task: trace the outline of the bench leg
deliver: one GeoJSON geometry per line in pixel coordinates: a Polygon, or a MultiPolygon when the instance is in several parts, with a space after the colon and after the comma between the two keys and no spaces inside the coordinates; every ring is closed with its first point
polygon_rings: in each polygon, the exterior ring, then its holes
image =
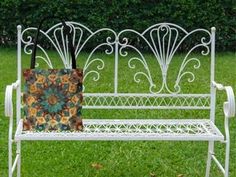
{"type": "Polygon", "coordinates": [[[21,141],[18,141],[17,144],[17,154],[19,157],[18,156],[17,167],[17,177],[20,177],[21,175],[21,141]]]}
{"type": "Polygon", "coordinates": [[[13,177],[13,174],[16,168],[17,172],[17,177],[20,177],[21,175],[21,143],[20,141],[15,145],[17,145],[16,156],[13,161],[13,156],[12,147],[13,143],[14,143],[12,139],[9,139],[8,146],[8,177],[13,177]]]}
{"type": "Polygon", "coordinates": [[[225,154],[226,152],[225,159],[225,177],[228,177],[229,175],[229,168],[230,152],[230,140],[229,129],[229,125],[228,127],[229,121],[228,123],[229,119],[227,117],[225,120],[225,128],[226,142],[225,140],[226,145],[226,149],[225,154]]]}
{"type": "Polygon", "coordinates": [[[224,167],[216,157],[214,153],[214,141],[209,141],[208,154],[207,164],[206,173],[205,177],[209,177],[210,175],[211,162],[214,161],[218,167],[224,175],[224,177],[229,177],[229,171],[230,153],[230,139],[229,128],[228,123],[229,125],[229,120],[226,116],[225,121],[225,141],[222,142],[225,143],[226,147],[225,148],[225,162],[224,167]]]}
{"type": "Polygon", "coordinates": [[[20,177],[21,159],[21,141],[19,141],[15,142],[12,137],[12,130],[13,121],[11,118],[10,121],[9,131],[8,138],[8,177],[12,177],[15,169],[17,168],[17,177],[20,177]],[[16,143],[16,156],[13,162],[13,153],[12,151],[13,143],[16,143]]]}
{"type": "Polygon", "coordinates": [[[225,177],[229,177],[229,158],[230,150],[229,146],[230,148],[228,141],[226,144],[226,150],[225,163],[225,177]]]}
{"type": "Polygon", "coordinates": [[[13,125],[13,121],[12,114],[9,122],[9,126],[8,139],[8,176],[11,177],[12,177],[12,172],[13,174],[12,170],[13,164],[12,165],[13,160],[12,155],[12,148],[13,142],[12,135],[13,125]]]}
{"type": "Polygon", "coordinates": [[[208,146],[208,153],[207,162],[206,173],[205,177],[209,177],[210,176],[210,172],[212,159],[212,155],[214,152],[214,141],[209,141],[208,146]]]}
{"type": "Polygon", "coordinates": [[[11,177],[12,177],[12,142],[11,138],[9,138],[8,145],[8,176],[11,177]]]}

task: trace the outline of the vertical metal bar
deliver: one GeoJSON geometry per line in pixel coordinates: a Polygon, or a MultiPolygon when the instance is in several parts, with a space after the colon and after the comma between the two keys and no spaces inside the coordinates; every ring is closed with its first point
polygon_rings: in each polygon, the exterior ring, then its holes
{"type": "Polygon", "coordinates": [[[213,27],[211,29],[211,76],[210,80],[211,90],[210,89],[211,95],[211,105],[210,118],[213,123],[215,122],[215,112],[216,96],[216,90],[212,85],[212,81],[214,81],[215,77],[215,33],[216,29],[217,28],[213,27]]]}
{"type": "MultiPolygon", "coordinates": [[[[210,74],[211,74],[210,78],[210,82],[211,90],[210,88],[211,96],[211,100],[210,107],[211,105],[210,114],[210,119],[214,124],[215,120],[215,111],[216,93],[216,89],[213,87],[212,82],[215,78],[214,79],[215,71],[215,31],[216,31],[215,27],[212,27],[211,30],[211,69],[210,74]]],[[[214,153],[214,143],[213,141],[209,141],[208,150],[208,157],[207,162],[206,175],[204,176],[209,177],[210,175],[210,170],[211,166],[212,158],[211,154],[214,153]]]]}
{"type": "Polygon", "coordinates": [[[12,131],[13,121],[11,116],[9,126],[10,126],[9,128],[8,143],[8,176],[11,177],[12,177],[12,131]]]}
{"type": "Polygon", "coordinates": [[[17,86],[16,104],[16,111],[17,123],[18,125],[21,115],[21,29],[22,29],[21,25],[18,25],[17,28],[17,77],[19,84],[18,88],[17,86]]]}
{"type": "MultiPolygon", "coordinates": [[[[12,139],[13,123],[13,109],[12,111],[11,109],[9,124],[8,140],[8,176],[11,177],[12,177],[12,139]]],[[[9,98],[12,98],[12,94],[13,86],[10,86],[11,88],[7,94],[8,94],[9,98]]],[[[12,106],[12,102],[11,105],[12,106]]],[[[12,107],[10,108],[12,109],[12,107]]]]}
{"type": "Polygon", "coordinates": [[[17,153],[18,157],[17,166],[17,177],[20,177],[21,175],[21,141],[18,141],[17,144],[17,153]]]}
{"type": "MultiPolygon", "coordinates": [[[[21,32],[22,28],[21,25],[18,25],[17,28],[17,77],[19,84],[17,88],[16,103],[16,115],[17,119],[16,120],[17,124],[15,125],[18,125],[21,118],[21,32]]],[[[19,156],[18,155],[17,168],[17,177],[20,177],[21,169],[21,141],[17,142],[17,153],[19,156]]]]}
{"type": "Polygon", "coordinates": [[[212,153],[214,153],[214,142],[213,141],[209,141],[208,146],[208,151],[207,164],[205,177],[209,177],[210,176],[210,172],[212,159],[212,153]]]}
{"type": "Polygon", "coordinates": [[[114,93],[117,94],[118,92],[118,53],[119,55],[118,50],[118,41],[119,41],[118,37],[116,37],[115,44],[115,64],[114,68],[115,66],[114,71],[115,71],[114,76],[114,93]]]}
{"type": "Polygon", "coordinates": [[[227,117],[225,117],[225,130],[226,144],[226,148],[225,152],[226,150],[225,161],[225,177],[228,177],[229,175],[229,168],[230,152],[230,141],[229,126],[229,118],[227,117]]]}

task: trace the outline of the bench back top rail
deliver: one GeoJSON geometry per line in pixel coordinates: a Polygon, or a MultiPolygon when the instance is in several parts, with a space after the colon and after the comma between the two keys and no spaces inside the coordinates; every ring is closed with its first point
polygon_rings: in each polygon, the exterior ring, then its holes
{"type": "MultiPolygon", "coordinates": [[[[183,93],[181,82],[183,78],[187,78],[186,82],[192,83],[195,79],[195,72],[200,68],[201,64],[200,59],[191,55],[198,52],[198,55],[205,56],[211,54],[209,80],[210,82],[214,80],[215,51],[215,29],[213,26],[210,31],[203,29],[196,29],[189,32],[176,24],[168,23],[159,23],[151,26],[142,32],[131,29],[127,29],[117,32],[108,28],[104,28],[94,31],[80,23],[74,22],[66,22],[70,27],[73,37],[73,43],[75,47],[75,54],[77,59],[77,63],[80,63],[80,54],[86,46],[90,42],[102,34],[105,38],[101,40],[96,40],[96,46],[89,52],[84,62],[83,70],[84,72],[84,108],[87,109],[213,109],[214,113],[214,106],[215,94],[211,86],[208,93],[183,93]],[[130,76],[136,84],[143,84],[142,80],[146,80],[148,84],[148,91],[144,92],[140,92],[124,93],[118,89],[119,79],[123,79],[119,73],[122,69],[120,65],[120,58],[127,57],[126,63],[128,68],[133,71],[130,76]],[[94,93],[86,92],[86,80],[90,78],[89,82],[94,82],[94,87],[102,76],[102,70],[107,68],[112,68],[113,77],[112,92],[100,91],[94,93]],[[179,48],[183,47],[185,41],[190,39],[196,40],[183,57],[179,66],[176,76],[173,76],[174,79],[172,85],[168,84],[168,72],[172,61],[179,48]],[[140,40],[146,47],[156,63],[155,67],[160,71],[157,85],[155,78],[156,74],[151,68],[150,62],[145,53],[142,52],[142,48],[136,45],[140,40]],[[95,57],[95,53],[99,50],[103,50],[106,55],[112,55],[114,59],[114,66],[106,65],[106,60],[99,57],[95,57]],[[197,34],[203,36],[199,39],[195,39],[197,34]],[[133,51],[132,52],[129,58],[129,51],[133,51]]],[[[56,50],[65,68],[71,68],[71,60],[68,48],[68,37],[64,35],[62,23],[59,23],[44,31],[42,29],[40,35],[50,42],[52,48],[56,50]]],[[[21,30],[20,24],[18,27],[18,79],[21,80],[21,45],[22,43],[25,54],[31,55],[32,51],[33,39],[37,28],[31,27],[21,30]]],[[[53,60],[47,50],[43,45],[38,44],[38,48],[41,52],[36,56],[36,59],[44,61],[49,68],[54,68],[53,60]]]]}

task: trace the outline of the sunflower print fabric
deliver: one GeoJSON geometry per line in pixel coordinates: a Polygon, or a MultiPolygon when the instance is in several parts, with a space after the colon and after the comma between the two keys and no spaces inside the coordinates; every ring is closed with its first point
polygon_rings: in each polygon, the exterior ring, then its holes
{"type": "Polygon", "coordinates": [[[27,69],[23,71],[23,76],[25,79],[25,83],[23,99],[24,105],[24,114],[23,129],[33,131],[81,131],[83,127],[82,123],[81,114],[82,104],[83,98],[82,93],[82,89],[83,71],[79,69],[51,69],[47,70],[39,69],[27,69]]]}

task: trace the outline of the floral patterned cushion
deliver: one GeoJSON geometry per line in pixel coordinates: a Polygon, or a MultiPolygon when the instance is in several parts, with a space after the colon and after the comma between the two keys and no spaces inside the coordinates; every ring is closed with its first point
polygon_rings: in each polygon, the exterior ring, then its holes
{"type": "Polygon", "coordinates": [[[27,69],[23,71],[23,76],[25,79],[25,83],[23,99],[24,105],[24,118],[23,129],[33,131],[77,131],[82,130],[83,125],[82,124],[81,113],[83,96],[82,95],[82,89],[83,71],[79,69],[50,69],[46,70],[42,69],[27,69]]]}

